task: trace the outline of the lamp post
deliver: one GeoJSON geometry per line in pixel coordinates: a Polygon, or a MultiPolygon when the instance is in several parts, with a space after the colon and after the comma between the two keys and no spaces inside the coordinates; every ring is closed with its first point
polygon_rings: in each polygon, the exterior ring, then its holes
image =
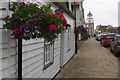
{"type": "MultiPolygon", "coordinates": [[[[75,32],[75,54],[77,54],[77,32],[75,32]]],[[[75,0],[74,1],[74,6],[75,18],[75,30],[76,28],[76,9],[75,0]]]]}

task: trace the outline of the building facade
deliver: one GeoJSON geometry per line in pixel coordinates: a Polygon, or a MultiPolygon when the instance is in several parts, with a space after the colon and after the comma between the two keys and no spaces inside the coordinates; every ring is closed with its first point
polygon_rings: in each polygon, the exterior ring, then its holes
{"type": "MultiPolygon", "coordinates": [[[[75,43],[74,26],[75,26],[74,23],[75,20],[74,19],[70,14],[66,13],[64,13],[64,15],[69,25],[68,29],[67,30],[62,32],[55,41],[54,45],[52,45],[46,44],[43,38],[38,40],[32,39],[27,41],[23,40],[22,46],[23,48],[22,55],[22,77],[25,78],[52,78],[62,69],[61,67],[65,66],[66,63],[71,59],[75,52],[75,43]],[[51,49],[49,51],[50,55],[47,54],[45,49],[46,47],[51,49]],[[53,63],[48,66],[45,64],[49,63],[49,62],[53,63]],[[47,57],[44,56],[48,55],[47,56],[47,57]]],[[[10,31],[8,31],[4,29],[0,29],[0,66],[0,79],[5,78],[17,78],[17,70],[18,72],[17,63],[18,65],[17,60],[17,40],[13,38],[10,34],[10,31]]],[[[1,5],[0,6],[1,9],[0,10],[2,12],[2,16],[0,16],[2,18],[6,16],[6,15],[10,15],[13,13],[8,10],[8,6],[9,6],[8,2],[0,2],[1,5]]],[[[51,2],[48,4],[52,4],[52,9],[55,10],[59,8],[59,6],[51,2]]],[[[39,1],[34,1],[34,3],[36,3],[41,6],[41,5],[45,5],[49,3],[47,2],[40,3],[39,1]]],[[[3,26],[1,25],[0,25],[1,28],[3,26]]],[[[3,21],[1,20],[0,20],[1,22],[3,21]]],[[[32,3],[32,0],[31,1],[32,3]]]]}
{"type": "MultiPolygon", "coordinates": [[[[78,0],[80,1],[75,3],[76,11],[76,17],[77,15],[76,19],[76,23],[77,27],[80,25],[84,25],[85,26],[84,14],[84,10],[83,5],[84,0],[78,0]]],[[[72,11],[75,16],[74,3],[75,2],[72,2],[72,11]]]]}
{"type": "Polygon", "coordinates": [[[87,21],[86,21],[89,34],[89,35],[94,36],[94,21],[92,13],[91,14],[90,10],[87,16],[87,21]]]}
{"type": "Polygon", "coordinates": [[[98,34],[106,32],[109,27],[105,25],[100,25],[102,24],[96,26],[96,31],[98,34]]]}
{"type": "Polygon", "coordinates": [[[118,26],[120,26],[120,0],[118,3],[118,26]]]}

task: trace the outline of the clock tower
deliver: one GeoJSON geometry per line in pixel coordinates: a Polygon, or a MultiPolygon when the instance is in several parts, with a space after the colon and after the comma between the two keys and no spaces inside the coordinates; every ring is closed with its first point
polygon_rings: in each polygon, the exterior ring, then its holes
{"type": "Polygon", "coordinates": [[[94,36],[94,21],[92,13],[91,14],[90,10],[87,16],[87,20],[86,23],[87,21],[87,25],[88,31],[90,36],[94,36]]]}

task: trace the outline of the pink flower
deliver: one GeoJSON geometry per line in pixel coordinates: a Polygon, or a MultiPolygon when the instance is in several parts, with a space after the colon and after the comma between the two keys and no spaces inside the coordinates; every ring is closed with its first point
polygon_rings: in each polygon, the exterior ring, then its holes
{"type": "Polygon", "coordinates": [[[64,16],[61,12],[58,16],[60,17],[58,18],[62,18],[63,20],[64,16]]]}
{"type": "Polygon", "coordinates": [[[29,7],[29,4],[28,3],[24,4],[27,6],[25,7],[29,7]]]}
{"type": "Polygon", "coordinates": [[[54,17],[54,15],[51,11],[50,13],[50,16],[53,17],[54,17]]]}
{"type": "Polygon", "coordinates": [[[19,2],[18,5],[23,4],[23,2],[19,2]]]}
{"type": "Polygon", "coordinates": [[[64,29],[66,29],[66,26],[64,26],[64,29]]]}

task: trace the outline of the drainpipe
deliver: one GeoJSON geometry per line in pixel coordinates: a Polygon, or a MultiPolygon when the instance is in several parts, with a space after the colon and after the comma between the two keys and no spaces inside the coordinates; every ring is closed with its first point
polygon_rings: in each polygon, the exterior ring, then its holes
{"type": "MultiPolygon", "coordinates": [[[[77,33],[75,31],[75,54],[77,54],[77,33]]],[[[75,0],[74,1],[74,6],[75,18],[75,30],[76,28],[76,9],[75,0]]]]}

